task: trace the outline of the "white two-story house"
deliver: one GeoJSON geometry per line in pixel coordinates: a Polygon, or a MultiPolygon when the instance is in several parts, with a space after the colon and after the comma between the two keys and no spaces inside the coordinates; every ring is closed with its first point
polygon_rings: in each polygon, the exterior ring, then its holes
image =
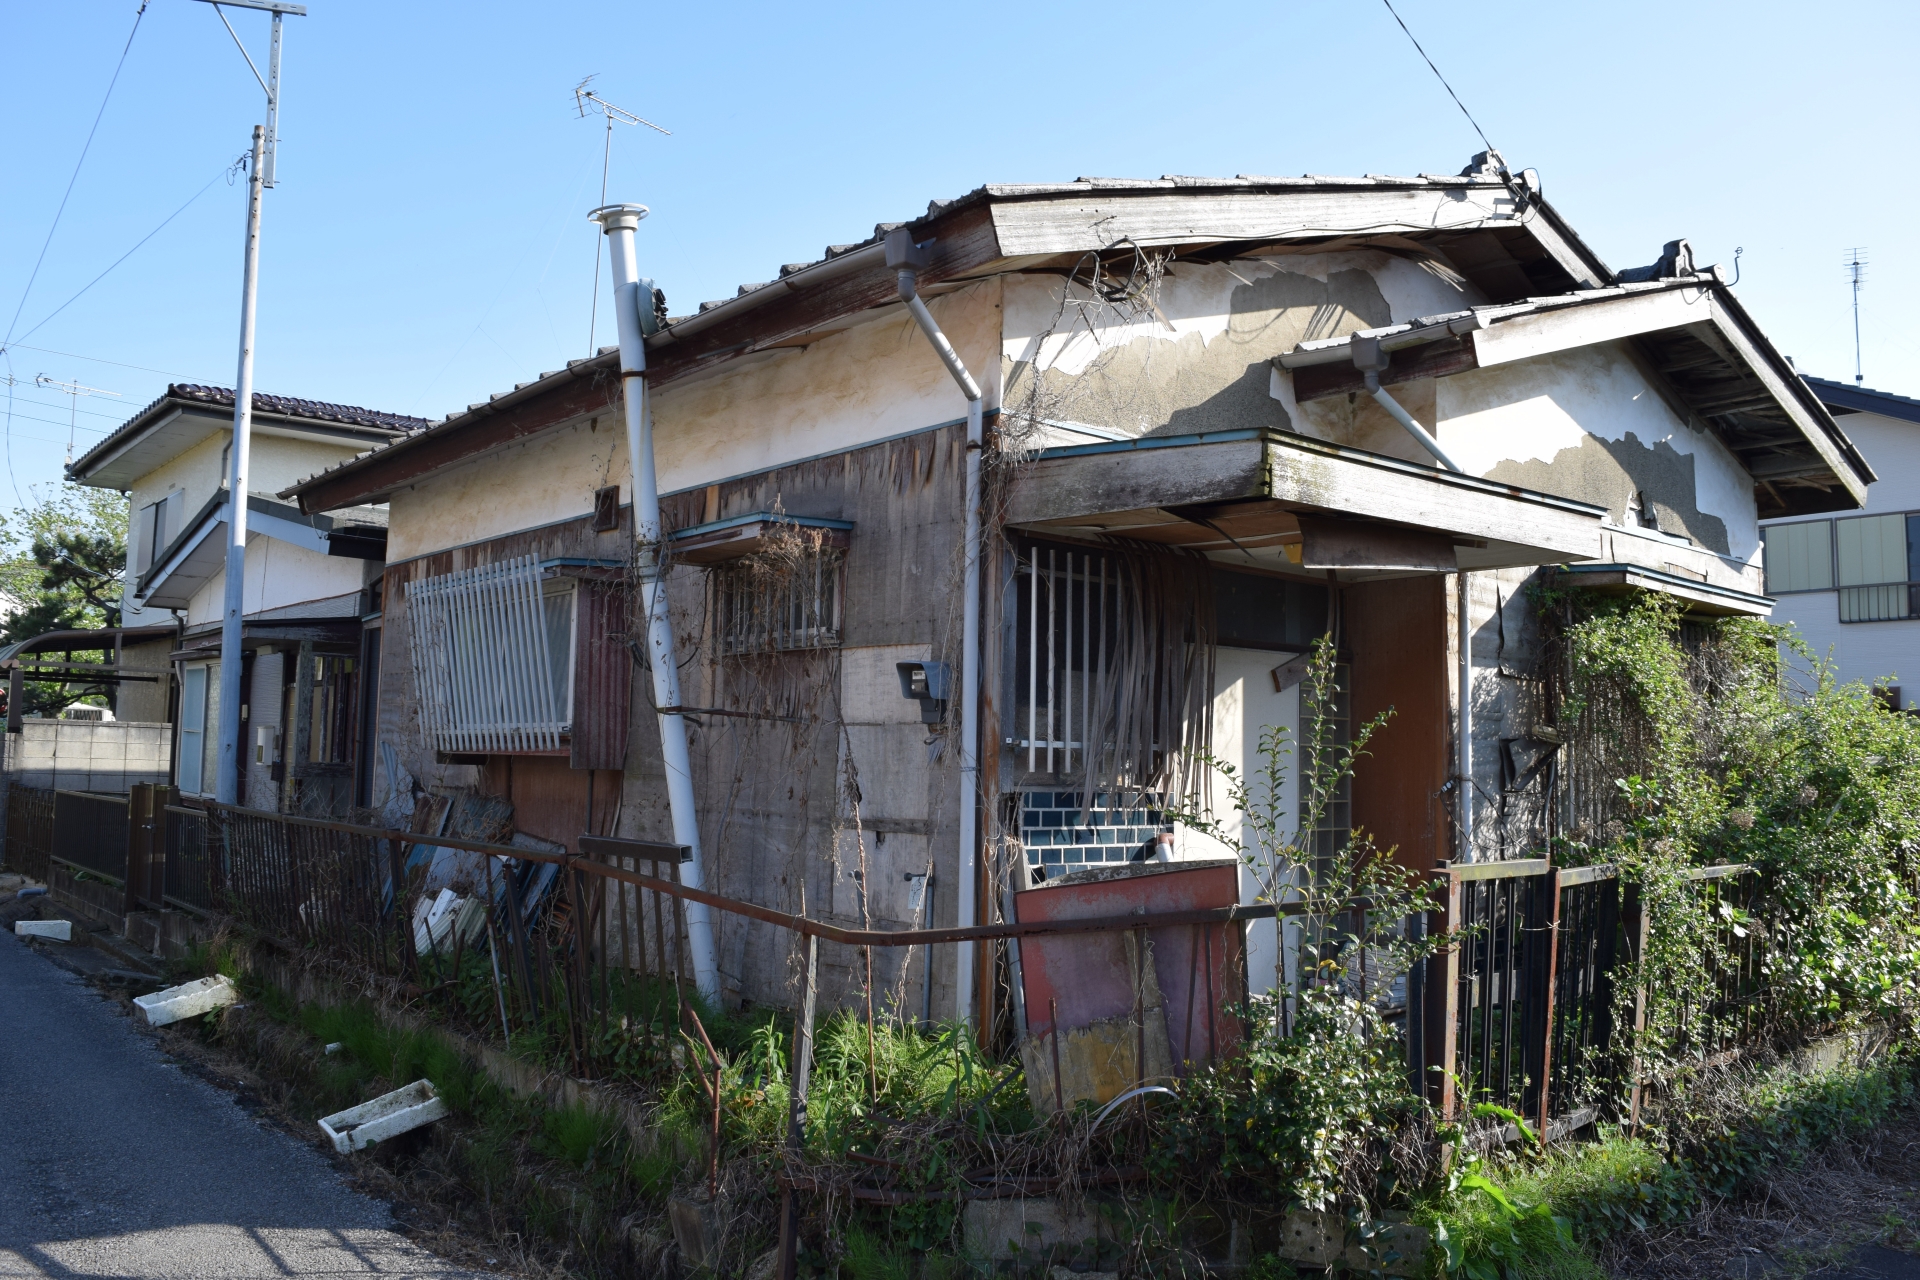
{"type": "MultiPolygon", "coordinates": [[[[311,517],[271,495],[280,487],[424,428],[424,420],[355,407],[256,393],[253,408],[245,599],[244,804],[261,808],[334,813],[353,799],[362,700],[370,686],[359,621],[369,611],[368,586],[379,582],[385,555],[385,507],[367,506],[311,517]]],[[[171,627],[157,638],[122,645],[118,664],[126,669],[171,671],[173,680],[128,687],[153,690],[137,719],[170,721],[174,727],[173,782],[187,795],[209,794],[213,790],[228,511],[227,477],[234,411],[232,390],[177,383],[66,469],[71,482],[125,492],[130,502],[125,628],[171,627]]]]}
{"type": "Polygon", "coordinates": [[[1838,420],[1877,474],[1864,508],[1831,518],[1778,520],[1765,526],[1767,592],[1777,599],[1774,621],[1791,624],[1818,655],[1831,658],[1840,680],[1878,683],[1890,705],[1908,710],[1920,705],[1920,400],[1809,376],[1804,381],[1838,420]]]}

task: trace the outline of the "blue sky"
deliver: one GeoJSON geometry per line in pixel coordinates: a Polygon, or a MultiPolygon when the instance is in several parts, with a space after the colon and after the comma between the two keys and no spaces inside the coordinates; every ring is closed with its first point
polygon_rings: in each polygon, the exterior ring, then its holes
{"type": "MultiPolygon", "coordinates": [[[[1265,4],[677,5],[309,1],[310,17],[288,19],[279,187],[266,196],[256,385],[262,390],[438,417],[586,352],[596,239],[583,214],[599,200],[602,124],[575,117],[572,86],[589,73],[607,98],[674,131],[617,130],[608,197],[652,205],[641,239],[642,259],[678,314],[842,242],[984,183],[1101,175],[1456,172],[1481,144],[1378,0],[1265,4]]],[[[1511,164],[1540,170],[1548,197],[1612,266],[1651,262],[1665,239],[1688,236],[1702,261],[1741,261],[1740,296],[1805,372],[1850,379],[1854,352],[1844,252],[1865,244],[1872,262],[1861,306],[1867,385],[1920,396],[1915,257],[1906,241],[1917,187],[1909,84],[1920,13],[1914,4],[1458,3],[1398,0],[1400,11],[1511,164]]],[[[32,291],[20,300],[132,22],[138,0],[68,0],[0,7],[0,103],[12,145],[0,199],[0,324],[21,310],[0,374],[16,378],[1,508],[58,478],[75,406],[80,451],[175,380],[233,384],[245,187],[222,178],[261,116],[261,92],[207,3],[151,0],[32,291]],[[211,181],[212,185],[132,257],[51,320],[40,321],[211,181]],[[31,384],[41,374],[120,394],[79,399],[31,384]]],[[[267,16],[225,10],[261,61],[267,16]]]]}

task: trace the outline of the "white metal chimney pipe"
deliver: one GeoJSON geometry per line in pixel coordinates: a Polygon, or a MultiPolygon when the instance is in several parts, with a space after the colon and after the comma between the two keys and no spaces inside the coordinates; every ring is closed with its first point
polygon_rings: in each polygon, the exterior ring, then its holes
{"type": "MultiPolygon", "coordinates": [[[[909,228],[897,228],[887,236],[887,262],[897,272],[898,294],[967,399],[967,437],[964,480],[963,617],[961,676],[960,826],[957,925],[967,927],[977,923],[981,617],[980,594],[982,453],[984,440],[982,391],[917,293],[917,268],[923,264],[924,248],[914,244],[909,228]]],[[[968,940],[957,945],[956,1020],[973,1023],[975,944],[968,940]]]]}
{"type": "MultiPolygon", "coordinates": [[[[653,295],[639,280],[633,234],[648,208],[635,204],[617,204],[594,210],[589,216],[601,223],[610,248],[631,481],[634,534],[641,568],[642,602],[647,618],[647,648],[655,706],[675,709],[658,714],[658,720],[674,841],[690,848],[690,860],[681,864],[681,882],[691,888],[704,888],[704,868],[685,720],[677,709],[681,706],[675,647],[660,556],[662,529],[645,361],[643,316],[652,314],[653,295]]],[[[711,1002],[720,998],[717,956],[710,912],[705,904],[687,901],[685,911],[696,988],[711,1002]]]]}
{"type": "Polygon", "coordinates": [[[236,379],[233,435],[229,451],[228,500],[228,537],[224,577],[215,794],[218,802],[237,805],[239,798],[243,649],[243,618],[245,594],[245,551],[247,535],[247,499],[250,471],[250,437],[263,176],[264,127],[255,126],[252,137],[247,234],[244,256],[240,347],[236,379]]]}

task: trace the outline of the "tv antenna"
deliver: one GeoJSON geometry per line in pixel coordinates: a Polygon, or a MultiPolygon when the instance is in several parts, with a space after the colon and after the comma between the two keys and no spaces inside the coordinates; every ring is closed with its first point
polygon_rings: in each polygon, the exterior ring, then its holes
{"type": "Polygon", "coordinates": [[[1860,290],[1865,280],[1868,263],[1865,247],[1856,247],[1847,251],[1848,257],[1844,265],[1848,273],[1851,284],[1856,353],[1856,386],[1863,386],[1859,308],[1860,290]]]}
{"type": "MultiPolygon", "coordinates": [[[[582,119],[597,112],[606,118],[606,127],[600,207],[605,207],[609,172],[611,143],[614,124],[643,125],[669,137],[671,131],[607,101],[588,86],[598,77],[596,73],[585,78],[574,89],[578,114],[582,119]]],[[[589,354],[596,352],[598,274],[600,263],[600,235],[596,231],[594,284],[590,317],[589,354]]]]}
{"type": "Polygon", "coordinates": [[[68,466],[72,464],[77,430],[77,402],[79,398],[100,395],[119,397],[121,393],[85,386],[76,382],[61,382],[44,373],[40,373],[33,379],[36,386],[55,390],[70,396],[70,432],[65,461],[68,466]]]}

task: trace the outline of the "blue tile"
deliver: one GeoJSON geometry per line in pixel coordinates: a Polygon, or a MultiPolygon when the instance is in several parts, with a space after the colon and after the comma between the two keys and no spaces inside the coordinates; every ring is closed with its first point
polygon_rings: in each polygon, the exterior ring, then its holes
{"type": "Polygon", "coordinates": [[[1061,861],[1061,850],[1049,848],[1041,851],[1042,863],[1048,865],[1059,865],[1061,861]]]}
{"type": "Polygon", "coordinates": [[[1073,843],[1077,845],[1090,845],[1096,843],[1096,837],[1094,831],[1087,829],[1077,829],[1072,834],[1073,843]]]}
{"type": "Polygon", "coordinates": [[[1065,861],[1070,864],[1076,864],[1082,862],[1083,859],[1082,850],[1075,848],[1070,848],[1065,851],[1065,861]]]}
{"type": "Polygon", "coordinates": [[[1039,865],[1040,861],[1040,851],[1033,849],[1026,850],[1026,857],[1028,865],[1039,865]]]}
{"type": "Polygon", "coordinates": [[[1067,825],[1067,819],[1065,815],[1057,811],[1048,811],[1041,814],[1041,826],[1048,828],[1059,828],[1067,825]]]}
{"type": "Polygon", "coordinates": [[[1023,808],[1030,809],[1039,808],[1044,797],[1039,793],[1028,792],[1023,794],[1022,801],[1023,808]]]}

